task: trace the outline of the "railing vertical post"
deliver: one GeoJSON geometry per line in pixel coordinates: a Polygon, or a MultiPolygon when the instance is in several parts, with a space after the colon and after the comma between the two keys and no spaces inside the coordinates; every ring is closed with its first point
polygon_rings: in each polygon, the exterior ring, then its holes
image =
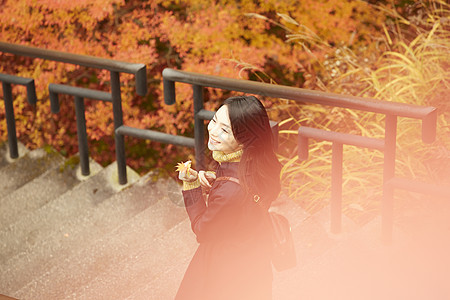
{"type": "MultiPolygon", "coordinates": [[[[120,80],[119,73],[114,71],[110,71],[111,85],[111,92],[113,108],[114,128],[115,130],[123,125],[123,117],[121,97],[120,80]]],[[[119,184],[123,185],[127,183],[126,164],[125,153],[124,136],[119,134],[120,135],[115,135],[116,161],[117,161],[119,184]]]]}
{"type": "Polygon", "coordinates": [[[82,175],[87,176],[90,174],[89,159],[89,155],[87,135],[86,129],[85,108],[84,101],[83,97],[75,96],[75,109],[76,115],[77,131],[79,150],[81,171],[82,175]]]}
{"type": "Polygon", "coordinates": [[[341,225],[342,219],[341,215],[342,209],[342,174],[343,152],[343,143],[333,142],[332,145],[332,172],[331,195],[331,233],[339,233],[341,230],[341,225]]]}
{"type": "Polygon", "coordinates": [[[298,156],[299,160],[304,161],[308,159],[309,153],[309,141],[308,137],[304,135],[301,129],[302,128],[301,126],[298,130],[298,156]]]}
{"type": "Polygon", "coordinates": [[[204,108],[203,99],[203,87],[198,85],[193,85],[194,111],[194,129],[195,145],[195,149],[196,169],[201,170],[205,169],[204,153],[205,147],[204,132],[205,134],[204,121],[198,116],[198,112],[204,108]]]}
{"type": "Polygon", "coordinates": [[[6,118],[7,123],[8,141],[10,156],[11,159],[18,158],[18,150],[16,130],[13,103],[12,92],[12,88],[10,83],[2,82],[6,118]]]}
{"type": "Polygon", "coordinates": [[[393,201],[394,191],[392,187],[386,183],[395,176],[396,145],[397,125],[397,116],[388,114],[387,113],[385,123],[385,140],[384,161],[383,182],[382,213],[382,240],[386,243],[390,243],[392,239],[393,221],[393,201]]]}

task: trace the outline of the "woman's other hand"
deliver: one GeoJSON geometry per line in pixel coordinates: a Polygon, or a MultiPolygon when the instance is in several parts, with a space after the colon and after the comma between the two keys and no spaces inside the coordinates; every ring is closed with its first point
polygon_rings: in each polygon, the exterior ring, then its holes
{"type": "Polygon", "coordinates": [[[199,171],[198,173],[198,177],[201,185],[206,188],[208,189],[211,188],[211,184],[216,178],[216,176],[214,172],[208,171],[199,171]]]}
{"type": "Polygon", "coordinates": [[[191,182],[196,181],[198,177],[198,173],[196,170],[190,169],[188,170],[180,170],[179,173],[178,178],[183,181],[191,182]]]}

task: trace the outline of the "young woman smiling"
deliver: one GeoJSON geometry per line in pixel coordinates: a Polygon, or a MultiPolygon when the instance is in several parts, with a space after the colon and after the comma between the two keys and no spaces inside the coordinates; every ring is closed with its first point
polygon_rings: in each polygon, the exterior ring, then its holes
{"type": "Polygon", "coordinates": [[[259,100],[253,96],[228,97],[208,125],[209,138],[208,146],[219,165],[215,172],[188,170],[180,171],[179,177],[183,182],[183,197],[193,231],[196,235],[199,246],[185,274],[175,300],[189,299],[204,300],[263,300],[272,298],[272,269],[270,257],[270,238],[268,216],[268,209],[272,201],[277,197],[280,190],[280,166],[273,149],[272,134],[266,110],[259,100]],[[202,188],[209,189],[207,202],[203,196],[202,188]]]}

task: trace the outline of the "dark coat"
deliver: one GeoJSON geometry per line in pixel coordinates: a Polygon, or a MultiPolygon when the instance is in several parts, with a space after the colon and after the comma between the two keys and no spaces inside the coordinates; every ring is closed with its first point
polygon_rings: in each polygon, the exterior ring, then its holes
{"type": "MultiPolygon", "coordinates": [[[[272,298],[272,269],[269,252],[269,229],[267,219],[267,209],[264,209],[245,194],[241,186],[237,183],[230,181],[215,181],[209,193],[207,206],[204,201],[201,188],[194,189],[183,192],[186,209],[190,219],[192,229],[195,234],[200,245],[190,263],[176,296],[176,300],[263,300],[272,298]]],[[[225,162],[220,165],[216,172],[217,177],[227,176],[238,178],[238,163],[225,162]]]]}

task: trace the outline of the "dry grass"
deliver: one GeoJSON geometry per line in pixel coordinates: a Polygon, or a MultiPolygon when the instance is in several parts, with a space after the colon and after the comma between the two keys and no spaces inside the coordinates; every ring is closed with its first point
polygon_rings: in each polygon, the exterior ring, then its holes
{"type": "MultiPolygon", "coordinates": [[[[326,91],[366,96],[383,100],[438,107],[439,112],[437,136],[437,141],[430,145],[423,144],[421,140],[420,121],[403,118],[399,118],[398,123],[396,176],[410,178],[446,185],[450,185],[450,100],[447,95],[450,88],[450,32],[449,5],[443,1],[435,0],[418,3],[416,8],[420,13],[408,18],[402,16],[394,9],[383,7],[377,7],[390,16],[388,23],[383,24],[384,34],[378,53],[369,52],[366,57],[354,53],[349,47],[342,46],[333,49],[333,55],[321,63],[326,70],[330,79],[326,83],[326,91]]],[[[295,144],[297,128],[302,125],[378,138],[384,138],[384,116],[341,109],[334,109],[283,102],[281,108],[291,113],[281,125],[282,144],[288,149],[279,157],[284,165],[282,172],[283,180],[287,192],[296,199],[309,211],[315,211],[328,204],[330,193],[331,146],[329,142],[311,142],[309,159],[301,163],[295,155],[295,144]]],[[[383,155],[380,151],[344,146],[343,203],[345,213],[357,220],[366,221],[379,207],[383,169],[383,155]]],[[[420,198],[420,195],[402,192],[397,195],[400,204],[408,198],[420,198]]],[[[297,37],[304,39],[308,36],[299,32],[296,36],[290,32],[290,39],[297,37]]],[[[311,43],[317,42],[317,36],[311,43]]]]}

